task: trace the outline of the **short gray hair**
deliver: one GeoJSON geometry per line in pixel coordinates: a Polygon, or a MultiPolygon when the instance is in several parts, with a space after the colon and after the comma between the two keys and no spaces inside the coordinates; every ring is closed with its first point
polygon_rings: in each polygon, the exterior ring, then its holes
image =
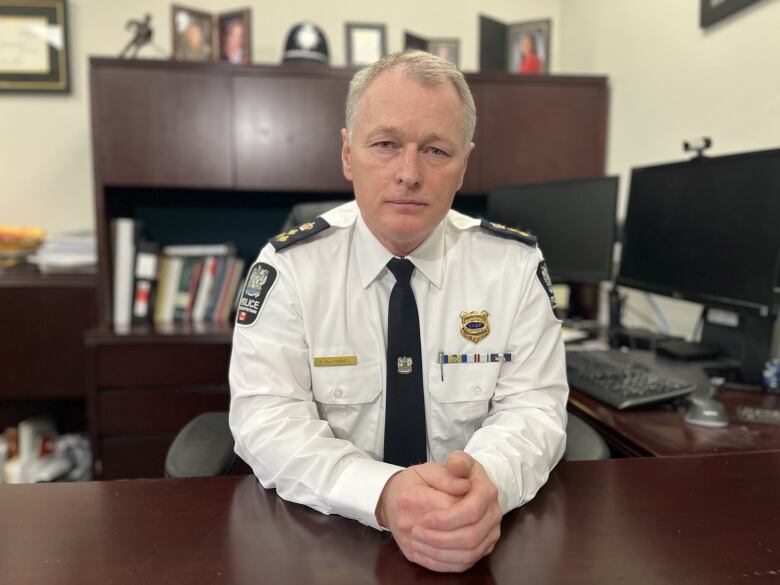
{"type": "Polygon", "coordinates": [[[392,53],[359,70],[351,79],[346,105],[346,128],[351,139],[353,121],[361,98],[372,82],[382,73],[400,66],[406,76],[426,87],[436,87],[449,81],[456,91],[462,106],[462,115],[461,124],[466,146],[473,140],[476,126],[476,110],[474,100],[463,74],[451,63],[430,53],[418,50],[392,53]]]}

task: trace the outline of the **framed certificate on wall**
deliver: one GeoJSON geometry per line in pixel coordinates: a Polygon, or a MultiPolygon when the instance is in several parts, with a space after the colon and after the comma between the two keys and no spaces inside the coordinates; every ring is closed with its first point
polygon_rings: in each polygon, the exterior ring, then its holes
{"type": "Polygon", "coordinates": [[[67,25],[67,0],[0,0],[0,92],[27,92],[70,93],[70,78],[67,25]]]}

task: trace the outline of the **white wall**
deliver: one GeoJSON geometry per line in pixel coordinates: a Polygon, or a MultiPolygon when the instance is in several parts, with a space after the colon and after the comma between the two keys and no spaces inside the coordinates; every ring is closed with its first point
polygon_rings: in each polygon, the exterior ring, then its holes
{"type": "MultiPolygon", "coordinates": [[[[287,32],[294,23],[307,18],[321,25],[328,37],[333,65],[344,65],[344,22],[379,22],[387,24],[389,50],[401,49],[405,30],[423,35],[461,38],[461,67],[468,72],[478,68],[478,14],[482,13],[506,22],[553,18],[552,70],[557,73],[602,74],[609,76],[610,96],[607,172],[620,175],[624,194],[631,166],[681,159],[681,140],[706,134],[714,138],[713,154],[780,146],[780,33],[780,0],[764,0],[702,32],[698,25],[698,0],[486,0],[478,4],[464,0],[421,2],[406,0],[373,3],[358,0],[262,2],[213,0],[193,0],[182,3],[214,13],[249,5],[253,11],[253,55],[255,63],[278,64],[287,32]]],[[[70,96],[0,96],[0,223],[38,225],[51,232],[94,226],[87,68],[88,55],[116,55],[126,43],[125,20],[152,13],[156,43],[165,55],[147,47],[140,56],[161,57],[170,53],[170,3],[150,0],[70,0],[70,32],[73,91],[70,96]]],[[[697,317],[697,306],[660,298],[675,333],[690,336],[697,317]]],[[[637,312],[650,313],[644,298],[633,296],[631,304],[637,312]]]]}
{"type": "MultiPolygon", "coordinates": [[[[705,30],[699,29],[699,2],[694,0],[561,0],[559,72],[608,75],[610,88],[607,172],[621,176],[624,209],[630,167],[683,159],[682,139],[704,135],[712,137],[715,145],[709,152],[715,154],[780,147],[780,0],[763,0],[705,30]]],[[[672,332],[686,336],[692,334],[698,314],[698,305],[657,297],[671,324],[672,332]]],[[[644,298],[633,294],[629,302],[636,311],[652,314],[644,298]]],[[[630,324],[641,325],[642,321],[628,314],[630,324]]]]}
{"type": "MultiPolygon", "coordinates": [[[[171,51],[170,26],[170,2],[146,0],[71,0],[69,26],[73,90],[69,96],[16,96],[0,93],[0,224],[40,226],[50,232],[93,227],[94,221],[87,61],[89,55],[116,56],[130,38],[124,27],[127,20],[151,12],[155,34],[154,41],[162,50],[146,47],[138,56],[153,58],[167,57],[171,51]]],[[[181,4],[211,12],[220,12],[251,6],[253,14],[253,58],[255,63],[275,64],[280,62],[286,35],[292,25],[302,20],[312,20],[324,30],[329,42],[332,66],[343,66],[345,53],[344,29],[346,22],[372,22],[386,24],[389,51],[402,50],[405,30],[427,37],[453,37],[461,39],[461,68],[469,72],[478,69],[478,15],[482,13],[507,23],[542,18],[559,19],[560,0],[488,0],[478,3],[461,0],[370,2],[351,0],[328,2],[289,0],[282,2],[253,2],[249,0],[184,0],[181,4]]],[[[553,70],[559,52],[553,27],[553,70]]]]}

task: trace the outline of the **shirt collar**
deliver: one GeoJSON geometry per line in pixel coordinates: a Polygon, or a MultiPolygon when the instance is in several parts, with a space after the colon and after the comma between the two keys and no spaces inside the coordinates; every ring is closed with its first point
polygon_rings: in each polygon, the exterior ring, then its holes
{"type": "MultiPolygon", "coordinates": [[[[356,225],[354,244],[358,267],[363,288],[365,288],[378,277],[382,270],[393,256],[376,238],[371,232],[363,220],[362,215],[358,213],[356,225]]],[[[441,285],[443,273],[444,239],[444,222],[440,222],[429,236],[416,249],[406,256],[425,277],[438,289],[441,285]]]]}

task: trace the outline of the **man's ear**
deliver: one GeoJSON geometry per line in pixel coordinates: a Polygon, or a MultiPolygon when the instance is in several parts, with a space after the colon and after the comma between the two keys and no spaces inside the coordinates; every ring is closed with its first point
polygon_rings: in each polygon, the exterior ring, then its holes
{"type": "Polygon", "coordinates": [[[468,161],[472,152],[476,145],[473,142],[468,145],[464,160],[459,182],[458,186],[456,191],[462,187],[463,181],[466,171],[468,165],[468,161]]]}
{"type": "Polygon", "coordinates": [[[343,173],[347,180],[352,181],[351,158],[351,150],[349,142],[349,132],[345,129],[341,129],[342,145],[341,157],[342,161],[343,173]]]}

